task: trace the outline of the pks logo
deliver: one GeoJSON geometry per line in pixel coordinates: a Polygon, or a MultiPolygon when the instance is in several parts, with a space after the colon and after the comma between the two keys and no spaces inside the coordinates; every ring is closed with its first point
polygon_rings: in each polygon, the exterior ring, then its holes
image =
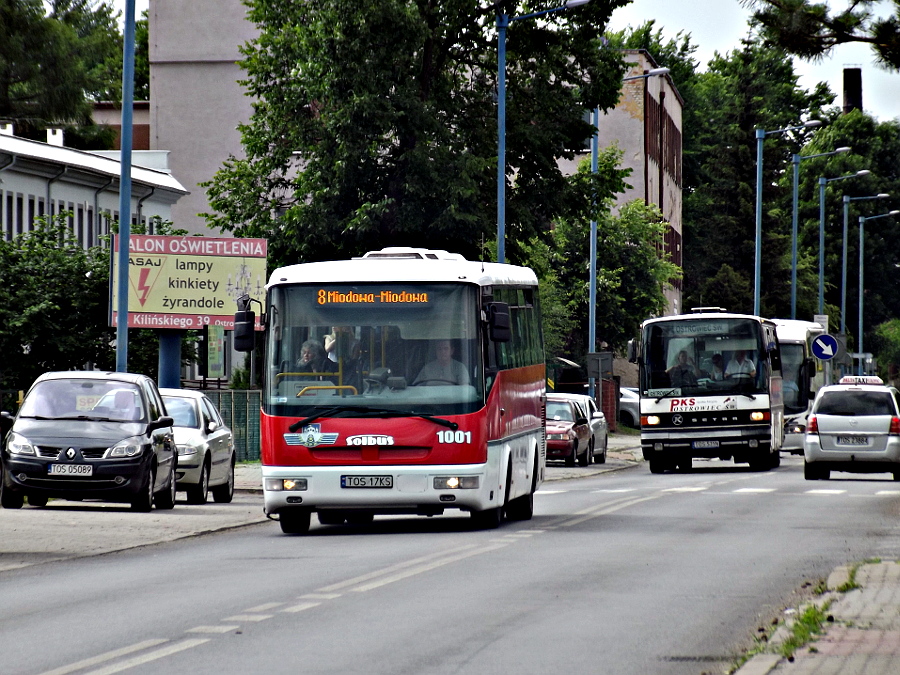
{"type": "Polygon", "coordinates": [[[316,447],[322,445],[333,445],[338,440],[339,433],[321,433],[321,425],[317,424],[310,424],[303,428],[301,433],[288,433],[284,434],[285,443],[289,446],[295,446],[316,447]]]}

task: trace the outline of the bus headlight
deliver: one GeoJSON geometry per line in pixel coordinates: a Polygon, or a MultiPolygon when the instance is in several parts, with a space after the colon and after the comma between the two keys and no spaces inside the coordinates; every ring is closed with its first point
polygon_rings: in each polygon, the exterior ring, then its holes
{"type": "Polygon", "coordinates": [[[788,425],[786,432],[790,434],[801,434],[805,433],[806,429],[804,425],[795,423],[788,425]]]}
{"type": "Polygon", "coordinates": [[[308,487],[308,482],[306,478],[292,479],[288,479],[266,478],[264,482],[264,489],[267,491],[305,491],[308,487]]]}
{"type": "Polygon", "coordinates": [[[641,419],[641,424],[645,426],[652,426],[659,425],[661,421],[659,416],[653,415],[643,416],[641,419]]]}
{"type": "Polygon", "coordinates": [[[455,476],[453,477],[435,477],[433,480],[433,486],[435,490],[450,489],[479,489],[479,476],[455,476]]]}
{"type": "Polygon", "coordinates": [[[765,421],[769,419],[769,413],[760,411],[753,411],[750,415],[751,421],[765,421]]]}

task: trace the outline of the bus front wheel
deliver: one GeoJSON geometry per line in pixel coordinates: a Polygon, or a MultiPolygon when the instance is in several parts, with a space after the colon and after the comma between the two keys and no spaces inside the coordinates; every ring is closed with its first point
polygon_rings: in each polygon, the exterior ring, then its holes
{"type": "Polygon", "coordinates": [[[304,534],[308,532],[310,526],[311,512],[309,509],[293,509],[288,511],[284,511],[279,514],[279,522],[282,532],[286,534],[304,534]]]}

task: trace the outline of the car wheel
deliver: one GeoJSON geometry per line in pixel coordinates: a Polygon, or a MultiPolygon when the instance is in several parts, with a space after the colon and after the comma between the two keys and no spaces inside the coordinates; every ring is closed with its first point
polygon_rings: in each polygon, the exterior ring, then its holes
{"type": "Polygon", "coordinates": [[[573,443],[571,451],[566,457],[564,461],[566,466],[570,467],[575,466],[576,462],[577,454],[577,439],[573,443]]]}
{"type": "Polygon", "coordinates": [[[232,457],[226,483],[213,487],[212,492],[215,502],[220,503],[230,503],[233,499],[235,483],[235,458],[232,457]]]}
{"type": "Polygon", "coordinates": [[[36,507],[42,507],[46,506],[48,502],[48,497],[44,496],[29,495],[27,499],[29,505],[36,507]]]}
{"type": "Polygon", "coordinates": [[[311,511],[307,508],[296,508],[288,511],[284,511],[279,514],[279,522],[282,532],[286,534],[304,534],[309,531],[311,516],[311,511]]]}
{"type": "Polygon", "coordinates": [[[592,437],[587,447],[583,456],[578,458],[578,465],[582,467],[586,467],[590,465],[593,455],[593,439],[592,437]]]}
{"type": "Polygon", "coordinates": [[[895,471],[897,472],[893,472],[893,479],[895,482],[900,481],[900,471],[895,471]]]}
{"type": "Polygon", "coordinates": [[[185,489],[188,504],[204,504],[208,502],[209,482],[209,463],[207,457],[203,463],[201,470],[201,474],[197,485],[190,485],[185,489]]]}
{"type": "Polygon", "coordinates": [[[804,478],[807,480],[830,480],[830,469],[820,466],[816,463],[812,463],[804,461],[804,478]]]}
{"type": "Polygon", "coordinates": [[[176,483],[175,467],[173,464],[170,470],[170,475],[167,487],[155,495],[154,499],[157,510],[168,510],[173,509],[175,505],[177,488],[176,483]]]}
{"type": "Polygon", "coordinates": [[[600,464],[605,464],[607,459],[608,447],[608,436],[604,437],[603,452],[600,454],[594,456],[594,462],[600,464]]]}
{"type": "Polygon", "coordinates": [[[149,512],[152,508],[154,495],[153,490],[155,483],[155,472],[152,468],[149,472],[145,486],[141,490],[131,501],[131,508],[136,511],[143,512],[149,512]]]}

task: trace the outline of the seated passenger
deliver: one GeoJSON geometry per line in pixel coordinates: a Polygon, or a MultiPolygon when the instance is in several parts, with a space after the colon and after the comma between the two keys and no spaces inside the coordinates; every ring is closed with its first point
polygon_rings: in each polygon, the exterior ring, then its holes
{"type": "Polygon", "coordinates": [[[692,386],[697,384],[697,377],[699,372],[685,349],[678,352],[676,363],[667,370],[670,379],[671,385],[676,387],[683,386],[692,386]]]}
{"type": "Polygon", "coordinates": [[[300,357],[297,363],[298,371],[304,373],[331,373],[336,371],[336,364],[328,359],[324,347],[317,340],[307,340],[302,344],[300,357]]]}
{"type": "Polygon", "coordinates": [[[754,378],[756,374],[756,369],[754,364],[751,360],[747,359],[745,350],[736,350],[732,358],[727,365],[725,372],[725,377],[732,378],[738,377],[743,378],[754,378]]]}
{"type": "Polygon", "coordinates": [[[465,366],[460,362],[452,358],[453,354],[452,344],[450,340],[440,340],[436,346],[436,359],[424,365],[412,384],[417,385],[466,385],[470,384],[470,379],[465,366]]]}

